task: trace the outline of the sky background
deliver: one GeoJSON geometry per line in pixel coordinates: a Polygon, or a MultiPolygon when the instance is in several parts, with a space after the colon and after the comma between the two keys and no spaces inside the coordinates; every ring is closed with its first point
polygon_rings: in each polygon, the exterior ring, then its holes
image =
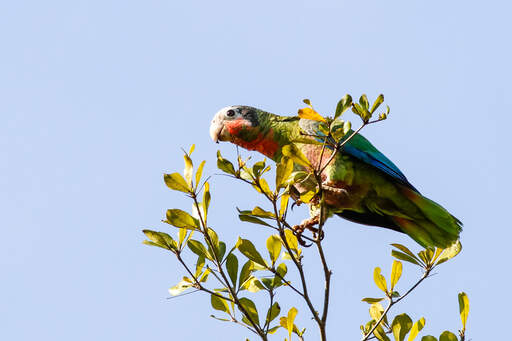
{"type": "MultiPolygon", "coordinates": [[[[320,113],[332,113],[338,100],[347,92],[356,97],[365,92],[372,100],[382,92],[392,111],[387,121],[367,128],[362,133],[399,166],[420,192],[440,203],[464,222],[463,251],[391,312],[408,312],[414,320],[426,316],[425,334],[439,335],[443,330],[459,330],[457,292],[467,291],[471,305],[467,335],[473,340],[501,339],[510,313],[506,297],[510,296],[510,190],[510,101],[512,8],[508,1],[258,1],[256,5],[243,1],[5,1],[0,3],[0,198],[2,243],[0,249],[0,340],[244,340],[249,334],[242,327],[210,319],[209,297],[200,293],[169,300],[167,289],[177,283],[184,273],[171,254],[142,245],[144,227],[175,233],[160,221],[168,208],[190,209],[190,203],[164,186],[161,174],[183,170],[181,149],[196,143],[194,161],[206,160],[205,175],[211,175],[212,201],[210,223],[229,245],[240,235],[262,243],[270,233],[255,225],[239,223],[234,207],[249,208],[262,203],[248,187],[216,174],[215,151],[234,156],[233,145],[212,143],[208,134],[210,120],[219,108],[233,104],[246,104],[284,115],[294,115],[308,97],[320,113]]],[[[368,305],[359,299],[379,295],[372,279],[373,267],[380,266],[388,278],[391,264],[390,243],[399,242],[418,250],[412,239],[391,231],[364,227],[336,218],[327,223],[325,246],[330,265],[334,272],[328,333],[331,340],[358,340],[360,324],[368,320],[368,305]]],[[[306,340],[318,339],[310,317],[295,297],[282,293],[283,311],[292,303],[299,308],[298,325],[307,327],[306,340]]],[[[312,248],[306,251],[307,267],[315,300],[321,298],[322,282],[312,248]]],[[[416,268],[405,264],[401,289],[421,275],[416,268]]],[[[307,215],[303,207],[293,215],[297,222],[307,215]]],[[[283,331],[275,339],[284,339],[283,331]]]]}

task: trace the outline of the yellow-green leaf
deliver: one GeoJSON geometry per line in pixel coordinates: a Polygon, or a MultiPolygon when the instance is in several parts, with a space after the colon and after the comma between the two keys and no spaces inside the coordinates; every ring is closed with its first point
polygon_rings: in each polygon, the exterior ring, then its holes
{"type": "Polygon", "coordinates": [[[374,331],[373,333],[378,340],[381,341],[390,341],[389,337],[386,334],[383,328],[382,329],[382,325],[379,325],[374,331]]]}
{"type": "Polygon", "coordinates": [[[247,298],[243,297],[239,299],[240,304],[244,309],[247,314],[247,315],[254,324],[259,325],[259,319],[258,312],[254,303],[254,302],[247,298]]]}
{"type": "Polygon", "coordinates": [[[283,194],[281,197],[279,215],[280,217],[284,217],[285,213],[287,212],[288,204],[290,196],[289,194],[283,194]]]}
{"type": "Polygon", "coordinates": [[[458,240],[455,242],[449,247],[443,250],[436,264],[437,265],[441,264],[458,255],[462,249],[462,245],[461,244],[458,240]]]}
{"type": "Polygon", "coordinates": [[[185,161],[184,175],[188,185],[190,188],[192,185],[193,165],[191,158],[186,154],[184,154],[184,163],[185,161]]]}
{"type": "Polygon", "coordinates": [[[466,324],[469,312],[469,300],[466,294],[467,293],[462,292],[458,294],[459,308],[460,315],[463,327],[463,330],[467,329],[466,328],[466,324]]]}
{"type": "Polygon", "coordinates": [[[298,240],[297,238],[291,230],[287,229],[284,233],[285,233],[285,238],[288,245],[291,250],[295,252],[296,255],[300,255],[300,250],[298,247],[298,240]]]}
{"type": "Polygon", "coordinates": [[[396,258],[401,260],[409,262],[421,266],[418,260],[404,253],[394,250],[392,250],[391,255],[396,258]]]}
{"type": "Polygon", "coordinates": [[[291,341],[291,335],[293,331],[294,323],[295,318],[298,312],[296,308],[294,307],[293,307],[288,311],[287,318],[287,329],[289,333],[289,338],[291,341]]]}
{"type": "Polygon", "coordinates": [[[226,259],[226,266],[228,273],[233,285],[233,287],[236,287],[238,271],[238,259],[233,253],[229,253],[226,259]]]}
{"type": "Polygon", "coordinates": [[[260,219],[254,216],[250,215],[243,214],[239,214],[239,218],[242,222],[243,221],[266,226],[271,227],[273,226],[260,219]]]}
{"type": "Polygon", "coordinates": [[[146,244],[154,246],[158,246],[166,249],[175,251],[177,248],[177,244],[171,236],[166,233],[162,232],[158,232],[150,230],[145,229],[143,232],[151,241],[153,243],[144,243],[146,244]]]}
{"type": "Polygon", "coordinates": [[[377,302],[372,304],[371,305],[369,309],[369,313],[372,319],[373,319],[376,321],[378,321],[381,317],[384,311],[384,309],[381,304],[377,302]]]}
{"type": "Polygon", "coordinates": [[[253,270],[253,262],[249,260],[243,265],[243,266],[240,272],[238,284],[239,288],[251,277],[251,274],[253,270]]]}
{"type": "Polygon", "coordinates": [[[310,161],[308,160],[295,144],[288,144],[283,147],[282,150],[283,155],[288,157],[290,158],[296,163],[305,167],[313,168],[312,167],[310,161]]]}
{"type": "Polygon", "coordinates": [[[226,299],[224,299],[212,294],[211,297],[211,304],[214,309],[228,313],[230,312],[228,303],[226,299]]]}
{"type": "Polygon", "coordinates": [[[408,315],[404,313],[405,314],[396,315],[394,319],[393,320],[391,327],[395,340],[396,341],[404,341],[405,337],[407,334],[411,329],[413,324],[411,319],[408,315]]]}
{"type": "Polygon", "coordinates": [[[440,335],[439,340],[440,341],[458,341],[458,340],[455,334],[454,334],[449,331],[445,331],[440,335]]]}
{"type": "Polygon", "coordinates": [[[377,98],[373,104],[371,109],[370,112],[371,113],[373,114],[379,106],[383,103],[384,99],[384,95],[382,94],[380,94],[377,98]]]}
{"type": "Polygon", "coordinates": [[[208,210],[211,200],[211,196],[209,188],[209,183],[205,181],[204,188],[202,206],[204,217],[206,221],[206,219],[208,214],[208,210]]]}
{"type": "Polygon", "coordinates": [[[196,172],[195,179],[196,183],[196,187],[197,187],[201,180],[201,178],[204,166],[206,161],[204,159],[200,164],[196,172]]]}
{"type": "Polygon", "coordinates": [[[266,318],[266,323],[269,323],[273,321],[279,314],[281,310],[279,305],[278,302],[275,302],[268,310],[266,318]]]}
{"type": "Polygon", "coordinates": [[[177,296],[178,295],[187,289],[191,287],[192,287],[192,285],[189,281],[183,280],[178,283],[178,284],[174,286],[169,289],[169,293],[173,296],[177,296]]]}
{"type": "Polygon", "coordinates": [[[199,229],[200,225],[199,221],[186,212],[179,209],[169,209],[166,213],[166,218],[167,218],[165,222],[172,225],[176,227],[191,229],[195,230],[199,229]]]}
{"type": "Polygon", "coordinates": [[[221,170],[229,174],[235,175],[236,172],[235,171],[233,164],[228,160],[223,158],[221,155],[220,151],[217,151],[217,167],[221,170]]]}
{"type": "Polygon", "coordinates": [[[393,289],[397,283],[401,276],[402,272],[402,263],[399,261],[394,260],[393,262],[391,274],[390,283],[391,289],[389,290],[393,290],[393,289]]]}
{"type": "Polygon", "coordinates": [[[350,95],[348,94],[346,94],[338,103],[336,109],[334,117],[335,119],[342,115],[348,108],[350,108],[352,103],[352,99],[350,95]]]}
{"type": "Polygon", "coordinates": [[[369,106],[369,102],[368,101],[367,96],[368,95],[364,94],[360,96],[359,102],[362,108],[368,110],[369,106]]]}
{"type": "Polygon", "coordinates": [[[267,267],[267,265],[265,261],[250,240],[239,238],[236,245],[238,250],[249,259],[252,261],[265,267],[267,267]]]}
{"type": "Polygon", "coordinates": [[[363,298],[362,301],[371,304],[377,303],[382,301],[385,298],[363,298]]]}
{"type": "Polygon", "coordinates": [[[177,173],[174,173],[170,174],[164,174],[164,181],[167,186],[171,189],[187,193],[191,192],[190,191],[190,187],[185,180],[181,174],[177,173]]]}
{"type": "Polygon", "coordinates": [[[188,156],[189,155],[190,156],[193,152],[195,149],[195,144],[192,144],[189,150],[188,156]]]}
{"type": "Polygon", "coordinates": [[[281,240],[279,236],[277,235],[270,235],[266,242],[267,249],[268,249],[272,265],[274,265],[280,254],[282,246],[281,240]]]}
{"type": "Polygon", "coordinates": [[[299,117],[303,119],[307,119],[316,121],[320,121],[325,122],[325,119],[313,109],[308,107],[300,109],[299,108],[298,115],[299,117]]]}
{"type": "Polygon", "coordinates": [[[284,187],[286,181],[289,177],[291,174],[293,170],[293,161],[292,159],[287,157],[283,157],[282,159],[281,157],[281,162],[277,164],[275,181],[276,183],[276,188],[277,190],[282,187],[284,187]]]}
{"type": "Polygon", "coordinates": [[[344,135],[348,134],[348,133],[351,129],[351,122],[349,121],[345,121],[343,125],[343,133],[344,135]]]}
{"type": "Polygon", "coordinates": [[[210,254],[205,247],[200,241],[191,239],[187,243],[187,245],[191,251],[200,257],[203,257],[212,260],[212,258],[210,254]]]}
{"type": "Polygon", "coordinates": [[[380,267],[376,267],[374,270],[374,281],[379,289],[380,289],[387,294],[387,286],[385,278],[382,274],[381,276],[381,271],[380,267]]]}
{"type": "Polygon", "coordinates": [[[425,335],[427,336],[423,336],[421,339],[421,341],[437,341],[437,338],[433,337],[435,336],[429,335],[425,335]]]}
{"type": "Polygon", "coordinates": [[[421,330],[422,330],[425,324],[425,320],[423,317],[415,323],[414,324],[412,327],[411,331],[407,340],[408,341],[413,341],[421,330]]]}

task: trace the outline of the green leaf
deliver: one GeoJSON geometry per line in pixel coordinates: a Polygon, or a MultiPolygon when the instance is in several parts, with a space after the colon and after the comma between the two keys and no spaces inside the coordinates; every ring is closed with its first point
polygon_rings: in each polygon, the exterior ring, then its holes
{"type": "Polygon", "coordinates": [[[411,257],[417,260],[418,260],[417,256],[411,251],[406,247],[403,245],[396,243],[391,244],[391,245],[397,248],[411,257]]]}
{"type": "Polygon", "coordinates": [[[191,239],[187,243],[188,246],[191,251],[200,257],[204,257],[210,260],[212,260],[211,256],[203,244],[199,241],[191,239]]]}
{"type": "Polygon", "coordinates": [[[243,266],[239,275],[239,279],[238,283],[239,289],[251,276],[251,274],[253,270],[253,265],[252,261],[248,260],[243,266]]]}
{"type": "Polygon", "coordinates": [[[407,334],[411,329],[413,324],[411,319],[408,315],[404,313],[405,314],[396,315],[394,319],[393,320],[391,327],[395,340],[396,341],[404,341],[405,337],[407,334]]]}
{"type": "Polygon", "coordinates": [[[351,107],[352,101],[351,95],[347,94],[338,102],[335,113],[334,118],[335,119],[341,116],[347,109],[351,107]]]}
{"type": "Polygon", "coordinates": [[[415,323],[414,324],[412,327],[411,331],[407,340],[409,341],[413,341],[421,330],[422,330],[425,324],[425,320],[423,317],[415,323]]]}
{"type": "Polygon", "coordinates": [[[362,108],[366,110],[370,109],[369,108],[369,103],[366,94],[364,94],[360,96],[359,102],[362,108]]]}
{"type": "Polygon", "coordinates": [[[439,340],[440,341],[458,341],[458,340],[455,334],[454,334],[449,331],[445,331],[440,335],[439,340]]]}
{"type": "Polygon", "coordinates": [[[382,325],[379,325],[374,331],[373,333],[378,340],[383,341],[390,341],[389,337],[386,334],[383,328],[382,329],[382,325]]]}
{"type": "Polygon", "coordinates": [[[251,215],[260,217],[274,219],[275,217],[274,213],[267,211],[258,206],[257,206],[251,211],[251,215]]]}
{"type": "Polygon", "coordinates": [[[442,251],[436,264],[437,265],[439,265],[458,255],[462,249],[462,246],[459,240],[455,242],[451,246],[447,248],[442,251]]]}
{"type": "Polygon", "coordinates": [[[293,331],[294,327],[294,321],[296,316],[298,312],[296,308],[294,307],[293,307],[288,311],[287,318],[287,329],[289,333],[289,340],[291,340],[291,335],[293,331]]]}
{"type": "Polygon", "coordinates": [[[198,230],[200,226],[199,221],[186,212],[179,209],[169,209],[166,213],[166,218],[167,218],[165,222],[179,228],[185,228],[194,230],[198,230]]]}
{"type": "Polygon", "coordinates": [[[311,106],[312,105],[310,99],[303,99],[303,103],[308,104],[306,105],[311,106]]]}
{"type": "Polygon", "coordinates": [[[348,134],[351,128],[351,122],[349,121],[345,121],[343,125],[343,133],[344,135],[348,134]]]}
{"type": "Polygon", "coordinates": [[[312,166],[310,162],[295,144],[289,144],[284,146],[283,145],[282,151],[283,155],[288,157],[290,158],[296,163],[300,165],[305,167],[312,168],[312,166]]]}
{"type": "Polygon", "coordinates": [[[259,178],[262,173],[261,172],[265,167],[265,161],[259,161],[254,164],[252,168],[252,171],[256,178],[259,178]]]}
{"type": "Polygon", "coordinates": [[[468,316],[469,310],[469,300],[466,294],[467,293],[462,292],[458,294],[459,308],[460,315],[464,331],[466,328],[466,324],[468,316]]]}
{"type": "MultiPolygon", "coordinates": [[[[275,326],[273,327],[268,330],[268,334],[273,334],[281,327],[279,326],[275,326]]],[[[248,341],[247,339],[246,341],[248,341]]]]}
{"type": "Polygon", "coordinates": [[[405,261],[421,266],[421,265],[418,260],[404,253],[394,250],[392,250],[391,255],[396,258],[401,260],[405,261]]]}
{"type": "Polygon", "coordinates": [[[152,242],[145,242],[145,244],[153,246],[157,246],[166,249],[174,251],[177,250],[177,244],[170,235],[167,234],[163,232],[158,232],[150,230],[145,229],[143,232],[150,240],[152,242]]]}
{"type": "Polygon", "coordinates": [[[171,174],[164,174],[164,181],[165,183],[170,189],[188,193],[190,192],[190,187],[180,173],[173,173],[171,174]]]}
{"type": "Polygon", "coordinates": [[[385,278],[382,274],[381,276],[381,269],[378,267],[377,266],[374,270],[374,281],[379,289],[380,289],[385,293],[387,294],[387,286],[385,278]]]}
{"type": "Polygon", "coordinates": [[[211,200],[211,196],[209,188],[209,183],[205,181],[204,188],[203,198],[202,205],[204,215],[204,219],[206,220],[208,212],[208,210],[211,200]]]}
{"type": "Polygon", "coordinates": [[[238,271],[238,260],[236,256],[234,254],[230,253],[227,257],[226,262],[226,266],[228,274],[232,282],[234,288],[236,286],[238,271]]]}
{"type": "MultiPolygon", "coordinates": [[[[384,309],[380,303],[372,303],[369,309],[370,317],[376,321],[378,321],[382,315],[384,311],[384,309]]],[[[385,320],[386,319],[383,319],[383,323],[385,320]]]]}
{"type": "Polygon", "coordinates": [[[290,196],[289,194],[283,194],[281,197],[279,215],[280,217],[284,217],[286,212],[287,212],[288,204],[290,196]]]}
{"type": "Polygon", "coordinates": [[[278,302],[275,302],[268,310],[266,318],[266,323],[268,324],[274,320],[279,314],[281,310],[280,306],[279,306],[278,302]]]}
{"type": "Polygon", "coordinates": [[[277,164],[275,181],[276,183],[276,190],[284,186],[285,181],[288,179],[293,171],[293,165],[294,167],[293,160],[290,158],[286,157],[282,157],[280,162],[277,164]]]}
{"type": "Polygon", "coordinates": [[[371,109],[370,112],[371,113],[373,114],[379,106],[383,103],[384,99],[384,95],[382,94],[380,94],[377,98],[373,104],[371,109]]]}
{"type": "Polygon", "coordinates": [[[297,238],[291,230],[288,229],[284,231],[286,241],[289,247],[296,255],[300,255],[301,251],[298,247],[298,240],[297,238]]]}
{"type": "Polygon", "coordinates": [[[279,236],[277,235],[272,235],[267,239],[266,244],[267,248],[269,252],[270,258],[273,266],[278,258],[280,254],[282,246],[281,240],[279,236]]]}
{"type": "Polygon", "coordinates": [[[422,341],[437,341],[437,337],[436,339],[435,337],[430,335],[425,335],[427,336],[423,336],[421,340],[422,341]]]}
{"type": "Polygon", "coordinates": [[[205,264],[205,257],[201,256],[199,256],[197,261],[196,264],[196,268],[195,275],[193,275],[197,278],[202,272],[202,270],[205,264]]]}
{"type": "Polygon", "coordinates": [[[394,260],[393,262],[390,281],[391,290],[392,291],[400,278],[402,273],[402,263],[399,261],[394,260]]]}
{"type": "Polygon", "coordinates": [[[385,298],[363,298],[362,301],[371,304],[377,303],[382,301],[385,298]]]}
{"type": "Polygon", "coordinates": [[[230,313],[229,307],[228,303],[226,299],[223,299],[217,296],[212,294],[211,297],[211,304],[214,309],[225,312],[228,314],[230,313]]]}
{"type": "Polygon", "coordinates": [[[260,219],[252,215],[240,214],[239,215],[239,219],[242,221],[248,222],[265,226],[271,227],[273,226],[260,219]]]}
{"type": "Polygon", "coordinates": [[[243,297],[239,299],[240,304],[243,308],[247,314],[247,317],[251,319],[250,320],[257,325],[259,325],[259,319],[258,312],[254,303],[254,302],[247,298],[243,297]]]}
{"type": "Polygon", "coordinates": [[[238,250],[249,259],[252,261],[265,267],[267,267],[267,265],[265,261],[250,240],[239,238],[236,245],[238,250]]]}
{"type": "Polygon", "coordinates": [[[189,188],[192,188],[192,181],[193,169],[193,165],[192,161],[188,155],[186,154],[184,154],[184,163],[185,161],[184,175],[189,188]]]}
{"type": "Polygon", "coordinates": [[[233,164],[228,160],[223,158],[221,155],[220,151],[217,151],[217,167],[224,172],[229,174],[234,175],[236,174],[233,164]]]}
{"type": "Polygon", "coordinates": [[[202,282],[206,282],[211,271],[208,267],[204,272],[199,280],[199,282],[204,283],[202,282]]]}
{"type": "Polygon", "coordinates": [[[173,296],[176,296],[180,294],[189,288],[192,287],[192,283],[188,282],[190,281],[183,280],[178,283],[178,284],[174,286],[169,289],[169,293],[173,296]]]}
{"type": "Polygon", "coordinates": [[[252,276],[241,285],[240,290],[246,290],[250,292],[255,293],[261,290],[265,289],[265,288],[259,279],[254,276],[252,276]]]}

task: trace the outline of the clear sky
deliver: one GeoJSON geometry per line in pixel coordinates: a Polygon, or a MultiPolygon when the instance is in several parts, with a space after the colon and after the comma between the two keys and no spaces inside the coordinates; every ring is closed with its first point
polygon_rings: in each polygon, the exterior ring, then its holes
{"type": "MultiPolygon", "coordinates": [[[[345,92],[357,96],[364,92],[372,99],[382,91],[392,111],[388,120],[365,130],[363,134],[396,163],[421,192],[445,206],[464,222],[463,252],[392,312],[409,312],[414,320],[426,316],[425,332],[438,336],[442,330],[460,328],[456,293],[465,290],[471,301],[468,334],[475,341],[500,339],[510,313],[506,299],[510,294],[510,178],[511,170],[509,141],[511,80],[510,17],[512,9],[507,1],[261,1],[254,4],[244,1],[7,1],[0,3],[0,195],[2,243],[0,250],[0,340],[242,340],[247,330],[210,319],[209,297],[198,293],[168,301],[167,289],[178,281],[183,272],[171,255],[142,245],[142,228],[169,230],[161,221],[167,208],[190,208],[183,198],[165,188],[161,173],[183,170],[181,148],[196,143],[195,160],[207,159],[205,173],[212,176],[213,201],[210,222],[229,244],[239,235],[263,241],[269,232],[239,222],[234,207],[249,208],[255,204],[247,187],[215,174],[215,151],[233,156],[233,146],[212,144],[208,134],[209,121],[219,108],[233,104],[248,104],[280,114],[295,114],[303,98],[310,98],[319,112],[330,113],[345,92]]],[[[417,248],[412,240],[400,234],[333,219],[327,225],[326,250],[334,272],[329,334],[331,340],[358,340],[359,324],[368,320],[367,305],[359,299],[379,294],[371,279],[374,266],[381,266],[389,276],[391,242],[399,242],[417,248]]],[[[315,339],[314,328],[301,304],[297,322],[308,327],[307,340],[315,339]]],[[[415,268],[404,266],[405,285],[421,274],[415,268]]],[[[320,280],[311,262],[311,281],[320,280]]],[[[297,221],[307,214],[300,208],[295,215],[297,221]]]]}

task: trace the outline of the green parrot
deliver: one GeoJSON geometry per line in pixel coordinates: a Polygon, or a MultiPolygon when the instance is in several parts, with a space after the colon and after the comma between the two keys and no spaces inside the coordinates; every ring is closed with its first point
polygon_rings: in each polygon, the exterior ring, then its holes
{"type": "MultiPolygon", "coordinates": [[[[249,150],[255,150],[278,163],[283,155],[283,147],[291,144],[297,147],[313,166],[317,167],[320,162],[327,165],[321,176],[327,212],[327,216],[336,215],[357,223],[382,227],[405,233],[422,246],[446,248],[458,240],[462,227],[462,223],[437,203],[421,195],[396,166],[364,137],[358,133],[348,141],[330,163],[326,164],[333,152],[332,148],[326,148],[322,157],[322,146],[315,139],[304,134],[317,135],[319,122],[300,118],[275,115],[249,106],[229,106],[218,111],[211,122],[210,135],[214,142],[228,141],[249,150]]],[[[318,209],[310,207],[312,217],[301,224],[309,227],[317,223],[319,219],[318,209]]],[[[314,185],[306,182],[295,186],[299,193],[309,190],[314,185]]],[[[302,166],[295,164],[296,170],[304,170],[302,166]]],[[[352,135],[350,131],[346,136],[352,135]]]]}

